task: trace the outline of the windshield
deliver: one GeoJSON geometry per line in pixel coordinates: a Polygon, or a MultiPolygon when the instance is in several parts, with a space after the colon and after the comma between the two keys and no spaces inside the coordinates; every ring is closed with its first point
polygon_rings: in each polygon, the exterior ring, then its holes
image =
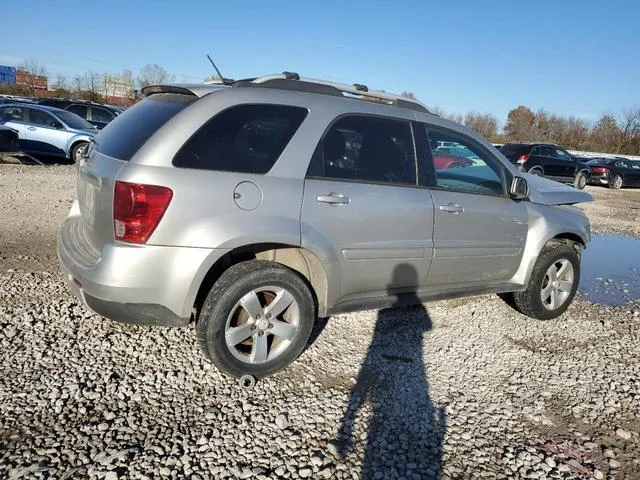
{"type": "Polygon", "coordinates": [[[62,110],[64,111],[61,111],[52,112],[59,118],[69,127],[75,129],[80,129],[84,130],[89,129],[94,129],[95,127],[85,120],[79,116],[70,112],[62,110]]]}

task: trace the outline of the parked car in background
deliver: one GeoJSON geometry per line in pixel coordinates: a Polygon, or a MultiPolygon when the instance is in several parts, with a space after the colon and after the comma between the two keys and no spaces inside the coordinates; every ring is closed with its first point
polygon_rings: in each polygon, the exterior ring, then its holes
{"type": "Polygon", "coordinates": [[[589,181],[591,169],[584,161],[571,155],[564,149],[558,145],[546,143],[521,143],[507,143],[499,150],[509,161],[519,167],[521,171],[527,172],[531,174],[545,177],[563,183],[571,183],[575,188],[583,189],[589,181]]]}
{"type": "Polygon", "coordinates": [[[106,104],[81,101],[77,100],[57,99],[40,99],[39,104],[53,107],[69,111],[81,117],[93,125],[100,130],[124,111],[124,108],[106,104]]]}
{"type": "Polygon", "coordinates": [[[14,129],[4,125],[0,125],[0,153],[10,153],[17,152],[19,148],[19,140],[18,131],[14,129]]]}
{"type": "Polygon", "coordinates": [[[78,171],[77,198],[58,234],[58,253],[66,279],[76,296],[93,311],[110,319],[133,323],[195,327],[202,350],[221,371],[234,376],[265,377],[289,365],[307,345],[316,318],[363,309],[382,308],[457,296],[505,292],[518,311],[538,319],[556,318],[566,310],[578,289],[581,251],[590,241],[589,220],[582,210],[563,206],[593,199],[587,193],[540,178],[522,174],[485,139],[465,127],[430,113],[422,103],[362,86],[300,78],[287,72],[232,84],[150,86],[142,90],[147,98],[126,111],[119,119],[97,135],[78,171]],[[479,167],[437,169],[432,150],[449,142],[464,146],[484,161],[479,167]],[[364,92],[385,104],[344,97],[364,92]]]}
{"type": "Polygon", "coordinates": [[[447,168],[454,168],[470,166],[481,166],[485,164],[480,157],[464,146],[459,144],[453,144],[449,146],[438,146],[433,152],[436,169],[447,168]]]}
{"type": "Polygon", "coordinates": [[[603,158],[592,158],[587,163],[591,168],[590,184],[595,184],[606,185],[613,189],[619,189],[623,187],[640,187],[640,160],[632,160],[621,157],[603,158]]]}
{"type": "Polygon", "coordinates": [[[0,105],[0,123],[17,131],[19,138],[20,150],[33,154],[61,157],[77,162],[85,150],[89,142],[97,132],[97,129],[83,119],[71,112],[41,105],[31,104],[14,103],[0,105]]]}

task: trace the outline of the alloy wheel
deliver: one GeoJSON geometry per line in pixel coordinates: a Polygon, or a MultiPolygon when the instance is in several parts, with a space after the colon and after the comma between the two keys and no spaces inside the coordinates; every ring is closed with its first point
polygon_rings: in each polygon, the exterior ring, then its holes
{"type": "Polygon", "coordinates": [[[548,269],[544,277],[540,294],[543,306],[549,310],[555,310],[564,304],[571,294],[574,284],[575,279],[573,266],[569,260],[561,259],[553,263],[548,269]]]}
{"type": "Polygon", "coordinates": [[[298,304],[292,294],[283,287],[265,286],[252,290],[243,296],[232,309],[225,326],[225,338],[226,344],[232,354],[238,359],[246,363],[259,364],[273,360],[282,354],[288,348],[298,331],[300,320],[300,310],[298,304]]]}

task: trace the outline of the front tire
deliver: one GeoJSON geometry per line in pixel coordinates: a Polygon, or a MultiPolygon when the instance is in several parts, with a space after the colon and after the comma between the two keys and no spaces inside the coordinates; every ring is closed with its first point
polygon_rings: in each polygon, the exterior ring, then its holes
{"type": "Polygon", "coordinates": [[[586,173],[582,172],[581,171],[574,179],[573,187],[580,190],[584,189],[587,183],[588,179],[586,173]]]}
{"type": "Polygon", "coordinates": [[[285,368],[301,354],[311,334],[316,315],[314,298],[304,279],[296,272],[280,264],[266,261],[251,260],[233,266],[226,270],[213,286],[205,300],[196,325],[197,336],[202,350],[220,371],[237,378],[246,375],[263,378],[285,368]]]}
{"type": "Polygon", "coordinates": [[[620,175],[616,175],[610,180],[609,184],[609,188],[614,189],[618,189],[622,188],[623,184],[623,179],[620,175]]]}
{"type": "Polygon", "coordinates": [[[530,317],[542,320],[557,318],[567,310],[577,291],[580,274],[580,257],[572,244],[562,241],[552,240],[542,249],[534,266],[527,288],[523,291],[513,293],[513,306],[520,312],[530,317]]]}
{"type": "Polygon", "coordinates": [[[73,147],[71,151],[71,160],[76,164],[78,164],[88,145],[88,142],[81,141],[81,142],[76,143],[73,147]]]}

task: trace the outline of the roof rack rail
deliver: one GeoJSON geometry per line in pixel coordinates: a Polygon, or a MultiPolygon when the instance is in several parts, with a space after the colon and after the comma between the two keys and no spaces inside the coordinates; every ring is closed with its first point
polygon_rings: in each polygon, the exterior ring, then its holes
{"type": "Polygon", "coordinates": [[[367,97],[381,101],[386,104],[427,113],[431,113],[427,107],[421,102],[417,100],[383,91],[371,90],[365,85],[357,83],[353,85],[303,77],[294,72],[284,72],[281,74],[275,74],[234,82],[233,87],[257,86],[262,87],[295,90],[337,96],[343,96],[345,93],[360,98],[367,97]]]}

